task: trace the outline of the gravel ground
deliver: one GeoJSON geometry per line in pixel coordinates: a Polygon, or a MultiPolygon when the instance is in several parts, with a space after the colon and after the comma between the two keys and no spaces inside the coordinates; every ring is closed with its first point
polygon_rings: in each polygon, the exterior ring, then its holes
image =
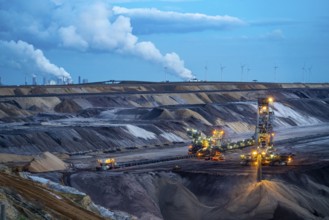
{"type": "MultiPolygon", "coordinates": [[[[282,143],[276,147],[284,152],[287,148],[283,141],[289,141],[289,150],[296,155],[292,164],[288,166],[263,167],[264,180],[260,183],[255,183],[255,167],[245,167],[239,165],[239,154],[244,151],[238,150],[226,153],[226,161],[217,162],[194,159],[187,159],[132,167],[103,172],[87,171],[79,171],[69,176],[71,185],[88,194],[97,203],[112,210],[119,210],[127,212],[143,219],[279,219],[324,219],[329,218],[329,180],[328,176],[329,172],[329,143],[328,125],[305,127],[278,130],[277,136],[283,135],[279,139],[282,143]],[[175,165],[181,166],[179,170],[172,172],[175,165]],[[313,137],[305,138],[310,135],[311,130],[313,137]],[[317,133],[318,137],[313,136],[317,133]]],[[[120,160],[132,160],[186,154],[186,147],[153,150],[147,152],[123,153],[114,156],[120,160]]],[[[86,158],[83,160],[92,160],[95,158],[86,158]]]]}

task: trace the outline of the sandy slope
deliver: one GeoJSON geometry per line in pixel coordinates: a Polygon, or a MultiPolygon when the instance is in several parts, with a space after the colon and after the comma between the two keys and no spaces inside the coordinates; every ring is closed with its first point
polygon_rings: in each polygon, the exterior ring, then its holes
{"type": "Polygon", "coordinates": [[[41,154],[33,158],[33,159],[27,167],[30,172],[46,172],[53,171],[64,170],[68,168],[68,165],[65,163],[60,159],[54,155],[49,152],[45,152],[41,154]]]}
{"type": "Polygon", "coordinates": [[[28,162],[32,160],[33,158],[33,156],[22,155],[12,154],[1,153],[0,156],[0,163],[17,162],[28,162]]]}

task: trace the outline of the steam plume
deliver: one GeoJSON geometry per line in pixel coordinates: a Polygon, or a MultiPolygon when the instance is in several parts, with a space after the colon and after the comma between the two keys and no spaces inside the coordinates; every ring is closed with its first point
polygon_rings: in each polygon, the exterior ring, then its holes
{"type": "Polygon", "coordinates": [[[71,77],[69,73],[65,71],[65,69],[57,66],[53,64],[44,56],[43,52],[39,49],[35,49],[34,46],[23,41],[20,40],[16,42],[14,41],[0,41],[0,47],[3,52],[6,61],[4,64],[13,68],[24,71],[30,71],[32,75],[32,73],[40,73],[45,75],[49,74],[55,77],[60,79],[64,78],[67,82],[71,82],[71,77]]]}
{"type": "Polygon", "coordinates": [[[181,78],[186,79],[190,79],[194,77],[191,71],[184,66],[184,61],[175,53],[168,53],[163,55],[151,41],[138,41],[138,37],[133,34],[130,18],[123,16],[112,17],[113,10],[102,3],[97,3],[84,10],[80,13],[79,20],[68,26],[61,27],[60,32],[61,41],[63,46],[83,50],[99,50],[131,55],[139,57],[147,61],[160,65],[167,68],[169,72],[175,74],[181,78]]]}

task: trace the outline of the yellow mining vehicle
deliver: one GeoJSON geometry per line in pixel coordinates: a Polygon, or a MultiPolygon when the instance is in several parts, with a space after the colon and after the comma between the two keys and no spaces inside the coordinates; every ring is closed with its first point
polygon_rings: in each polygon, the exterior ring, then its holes
{"type": "Polygon", "coordinates": [[[117,168],[117,164],[115,159],[113,158],[104,158],[102,159],[97,159],[98,167],[97,165],[96,170],[101,171],[113,169],[117,168]]]}

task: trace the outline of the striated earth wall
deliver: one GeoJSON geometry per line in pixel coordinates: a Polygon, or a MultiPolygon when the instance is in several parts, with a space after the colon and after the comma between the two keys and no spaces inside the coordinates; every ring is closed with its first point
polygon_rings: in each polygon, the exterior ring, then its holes
{"type": "Polygon", "coordinates": [[[181,143],[189,140],[185,133],[186,128],[198,128],[206,133],[214,126],[224,128],[230,138],[242,133],[252,133],[256,122],[256,98],[272,95],[275,99],[274,108],[276,117],[275,124],[275,130],[281,127],[310,125],[329,122],[329,84],[293,84],[239,83],[151,83],[147,84],[127,83],[128,84],[94,85],[43,86],[27,87],[0,87],[0,153],[33,154],[46,151],[75,154],[93,151],[119,151],[137,148],[158,147],[181,143]]]}
{"type": "Polygon", "coordinates": [[[312,169],[301,173],[297,172],[292,172],[282,175],[272,176],[260,183],[256,183],[253,176],[225,174],[221,175],[197,174],[190,173],[152,172],[118,174],[105,172],[101,173],[85,172],[71,175],[71,182],[74,187],[90,195],[94,202],[113,210],[121,210],[132,214],[141,219],[208,219],[212,220],[219,219],[260,219],[264,220],[271,219],[327,219],[329,215],[328,204],[328,178],[326,178],[328,171],[328,165],[318,169],[312,169]]]}

